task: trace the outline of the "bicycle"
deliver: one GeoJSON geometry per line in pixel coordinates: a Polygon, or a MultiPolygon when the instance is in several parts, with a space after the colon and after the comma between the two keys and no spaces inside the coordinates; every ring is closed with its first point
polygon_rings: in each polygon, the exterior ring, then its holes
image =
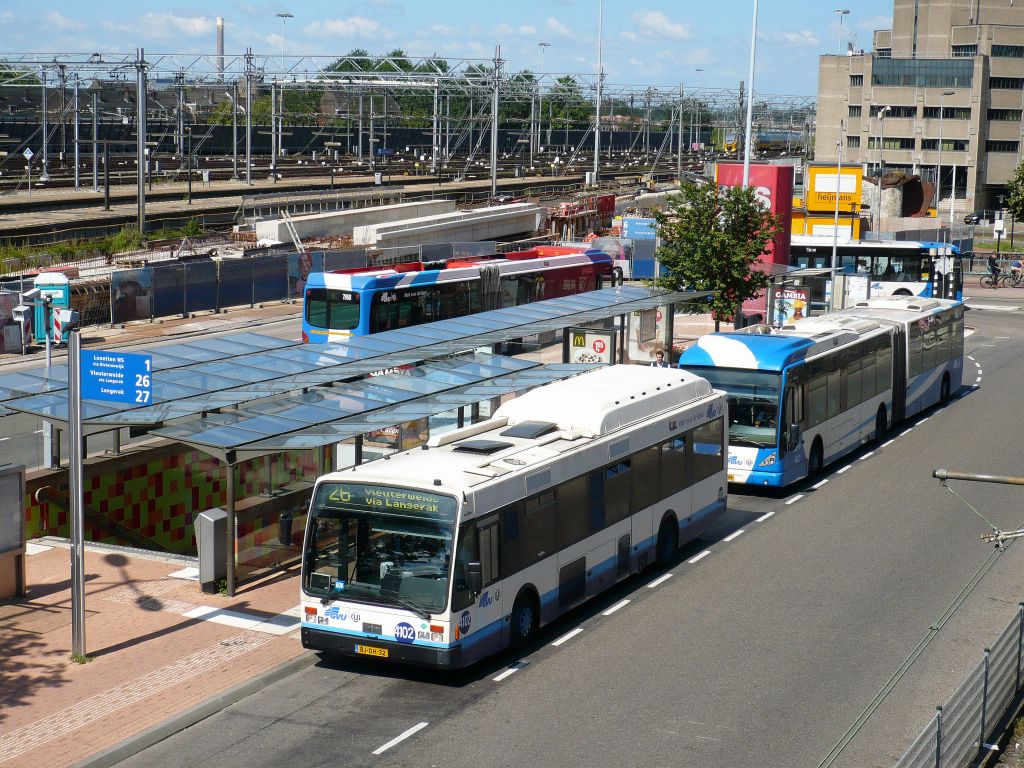
{"type": "Polygon", "coordinates": [[[987,273],[980,278],[979,283],[982,288],[990,288],[994,289],[999,287],[999,285],[1003,278],[1001,275],[994,275],[991,273],[987,273]]]}
{"type": "Polygon", "coordinates": [[[1018,288],[1024,286],[1024,271],[1020,270],[1015,271],[1011,271],[1001,277],[1001,282],[1004,287],[1011,287],[1018,288]]]}

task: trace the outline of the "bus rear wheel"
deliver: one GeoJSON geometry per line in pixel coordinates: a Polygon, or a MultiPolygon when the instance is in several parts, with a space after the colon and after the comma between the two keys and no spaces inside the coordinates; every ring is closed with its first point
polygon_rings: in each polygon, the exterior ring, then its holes
{"type": "Polygon", "coordinates": [[[524,593],[518,596],[514,604],[511,616],[511,631],[510,644],[515,649],[520,649],[532,641],[536,634],[539,624],[539,610],[536,599],[532,594],[524,593]]]}
{"type": "Polygon", "coordinates": [[[656,564],[660,567],[668,567],[674,558],[678,547],[678,525],[674,517],[668,516],[660,523],[656,547],[656,564]]]}

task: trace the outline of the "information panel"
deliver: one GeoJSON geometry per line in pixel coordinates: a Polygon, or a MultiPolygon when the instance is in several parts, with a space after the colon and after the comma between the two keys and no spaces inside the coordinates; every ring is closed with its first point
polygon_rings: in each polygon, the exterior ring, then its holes
{"type": "Polygon", "coordinates": [[[151,355],[93,350],[82,350],[80,358],[81,370],[81,396],[83,400],[122,402],[126,403],[149,404],[152,398],[151,355]]]}

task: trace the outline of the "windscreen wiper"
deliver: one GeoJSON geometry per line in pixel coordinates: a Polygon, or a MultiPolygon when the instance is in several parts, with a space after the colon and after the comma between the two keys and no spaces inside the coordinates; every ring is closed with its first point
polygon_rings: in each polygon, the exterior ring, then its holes
{"type": "Polygon", "coordinates": [[[387,599],[394,604],[398,605],[411,611],[423,620],[428,620],[430,617],[430,613],[424,609],[396,595],[397,596],[388,596],[387,599]]]}

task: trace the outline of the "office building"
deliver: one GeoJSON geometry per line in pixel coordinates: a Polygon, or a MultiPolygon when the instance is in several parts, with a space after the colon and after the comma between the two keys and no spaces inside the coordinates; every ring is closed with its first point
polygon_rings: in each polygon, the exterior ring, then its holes
{"type": "MultiPolygon", "coordinates": [[[[816,144],[816,160],[836,162],[838,141],[844,142],[843,162],[863,165],[867,177],[896,170],[920,175],[923,181],[932,182],[939,177],[940,214],[948,220],[951,189],[955,193],[956,218],[962,222],[963,211],[1000,207],[999,200],[1020,161],[1024,99],[1024,0],[894,0],[892,28],[874,31],[871,51],[856,50],[849,42],[843,54],[821,56],[816,144]]],[[[866,203],[875,187],[865,184],[866,203]]]]}

